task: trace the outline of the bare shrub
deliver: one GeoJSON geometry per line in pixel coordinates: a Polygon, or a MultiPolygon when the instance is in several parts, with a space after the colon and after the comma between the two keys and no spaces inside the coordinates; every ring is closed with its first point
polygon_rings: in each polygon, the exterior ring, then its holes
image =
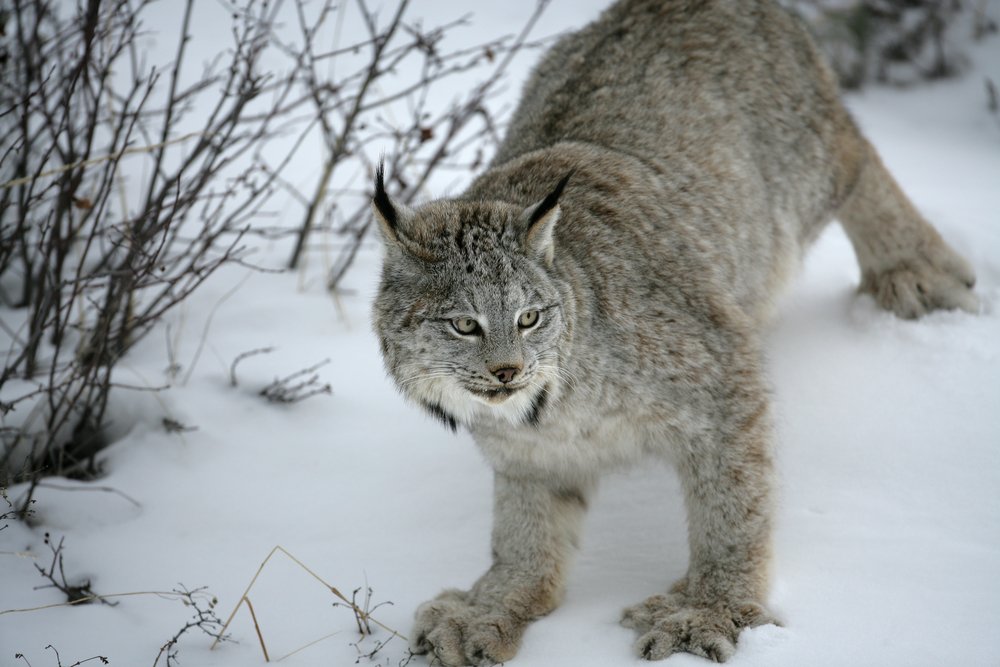
{"type": "Polygon", "coordinates": [[[213,610],[218,602],[214,596],[209,596],[206,587],[202,587],[190,590],[180,584],[178,589],[172,591],[185,606],[193,610],[193,615],[173,636],[168,642],[161,647],[153,663],[153,667],[157,667],[160,658],[164,657],[166,667],[179,665],[177,645],[181,637],[190,630],[196,629],[218,641],[231,641],[229,635],[224,634],[224,626],[213,610]]]}
{"type": "Polygon", "coordinates": [[[44,542],[52,552],[53,557],[49,568],[44,568],[35,563],[36,570],[51,583],[35,588],[55,588],[62,592],[67,598],[67,602],[71,604],[86,604],[94,599],[98,599],[104,604],[115,606],[118,602],[110,602],[93,591],[90,580],[85,580],[75,584],[70,584],[66,577],[64,567],[64,536],[56,546],[52,540],[49,533],[45,533],[44,542]]]}
{"type": "Polygon", "coordinates": [[[332,387],[328,384],[320,384],[318,374],[314,371],[331,362],[329,358],[315,365],[304,369],[283,378],[277,378],[258,393],[270,402],[275,403],[294,403],[319,394],[332,394],[332,387]]]}
{"type": "Polygon", "coordinates": [[[968,0],[782,0],[807,20],[827,54],[845,89],[857,89],[870,82],[904,85],[919,81],[953,76],[962,71],[967,63],[960,48],[949,41],[948,30],[960,13],[970,4],[968,0]]]}
{"type": "MultiPolygon", "coordinates": [[[[93,656],[93,657],[78,661],[67,667],[76,667],[95,660],[100,661],[101,664],[105,665],[110,664],[108,658],[104,656],[93,656]]],[[[50,650],[55,654],[57,667],[63,667],[58,650],[53,645],[49,645],[44,648],[50,650]]],[[[18,653],[14,656],[16,660],[23,660],[25,664],[31,667],[31,664],[23,654],[18,653]]]]}
{"type": "Polygon", "coordinates": [[[190,2],[170,75],[143,65],[136,44],[144,2],[117,1],[79,5],[73,17],[63,20],[49,2],[13,2],[5,30],[21,56],[4,60],[0,82],[0,194],[0,296],[21,326],[3,323],[11,343],[0,379],[3,417],[23,403],[29,414],[3,430],[5,449],[0,465],[9,475],[26,462],[27,476],[35,483],[42,473],[91,477],[97,473],[93,455],[105,444],[104,415],[113,386],[112,371],[123,354],[221,265],[243,257],[240,238],[254,209],[270,194],[267,180],[259,181],[259,166],[251,158],[254,147],[274,136],[275,111],[249,117],[250,104],[264,93],[268,76],[258,73],[257,61],[266,42],[268,15],[236,23],[230,61],[185,85],[182,80],[190,2]],[[122,177],[129,151],[138,151],[149,174],[137,193],[122,177]],[[176,129],[195,105],[213,105],[200,129],[178,139],[176,129]],[[223,181],[223,169],[242,159],[243,168],[223,181]],[[149,101],[165,86],[165,101],[157,107],[149,101]]]}
{"type": "Polygon", "coordinates": [[[480,167],[489,144],[498,140],[496,113],[488,104],[514,54],[528,45],[527,34],[548,0],[541,0],[521,35],[493,40],[472,48],[445,51],[443,36],[469,19],[430,29],[403,18],[409,1],[401,0],[384,23],[367,3],[241,1],[227,5],[233,18],[229,45],[198,72],[188,62],[194,0],[184,2],[177,45],[168,69],[148,65],[139,45],[150,0],[118,0],[78,3],[67,18],[57,12],[65,6],[42,0],[15,0],[2,6],[0,48],[0,329],[6,334],[7,355],[0,374],[0,476],[31,483],[23,501],[26,508],[40,476],[53,474],[92,478],[100,472],[95,456],[107,443],[105,414],[119,359],[224,263],[246,263],[251,235],[294,239],[289,266],[299,265],[317,229],[345,234],[329,276],[334,288],[351,264],[368,228],[368,187],[373,163],[383,151],[395,179],[388,187],[401,202],[413,201],[435,171],[480,167]],[[320,143],[327,152],[307,193],[285,175],[305,146],[320,143]],[[444,78],[476,74],[478,82],[448,106],[435,103],[434,86],[444,78]],[[339,28],[348,10],[357,12],[366,33],[341,44],[339,28]],[[276,208],[289,209],[288,200],[303,211],[300,224],[267,226],[276,208]]]}

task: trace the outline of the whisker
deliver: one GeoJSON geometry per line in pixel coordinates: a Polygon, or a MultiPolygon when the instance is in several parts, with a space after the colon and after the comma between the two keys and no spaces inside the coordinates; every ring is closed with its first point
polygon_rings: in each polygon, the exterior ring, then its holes
{"type": "Polygon", "coordinates": [[[423,380],[429,380],[454,377],[455,373],[451,371],[434,371],[416,375],[412,375],[399,380],[400,385],[408,386],[423,380]]]}
{"type": "Polygon", "coordinates": [[[578,383],[579,379],[575,374],[568,369],[556,363],[547,363],[545,364],[540,364],[540,369],[544,368],[549,372],[554,372],[559,377],[574,383],[578,383]]]}

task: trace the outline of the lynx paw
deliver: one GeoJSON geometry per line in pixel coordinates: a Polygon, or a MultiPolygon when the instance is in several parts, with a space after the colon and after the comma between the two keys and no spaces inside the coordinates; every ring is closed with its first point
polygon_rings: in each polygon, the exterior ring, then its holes
{"type": "Polygon", "coordinates": [[[660,660],[679,652],[686,652],[710,659],[714,662],[724,662],[734,654],[739,633],[745,627],[753,627],[777,621],[760,605],[750,602],[733,606],[699,608],[686,605],[678,595],[656,595],[639,604],[624,610],[621,625],[635,629],[642,634],[633,647],[637,655],[648,660],[660,660]]]}
{"type": "Polygon", "coordinates": [[[978,298],[971,290],[975,282],[975,274],[968,262],[948,247],[941,244],[895,265],[891,268],[878,271],[869,269],[864,272],[859,291],[873,296],[880,307],[893,312],[899,317],[906,319],[914,319],[936,309],[953,310],[959,308],[971,313],[978,313],[978,298]]]}
{"type": "Polygon", "coordinates": [[[416,622],[410,638],[410,651],[415,654],[429,654],[430,664],[452,667],[471,665],[493,665],[511,659],[517,652],[526,623],[505,609],[469,603],[469,593],[456,590],[447,590],[436,598],[421,605],[416,612],[416,622]]]}

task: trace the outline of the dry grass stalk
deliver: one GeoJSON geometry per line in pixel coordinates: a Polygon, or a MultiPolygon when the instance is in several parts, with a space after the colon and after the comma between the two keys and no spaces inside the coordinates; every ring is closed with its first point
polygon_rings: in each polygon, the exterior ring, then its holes
{"type": "MultiPolygon", "coordinates": [[[[245,602],[250,609],[248,595],[266,565],[274,554],[280,551],[307,572],[340,600],[340,604],[352,610],[359,625],[359,629],[364,636],[370,631],[369,623],[373,623],[386,630],[396,637],[408,642],[406,637],[378,621],[370,615],[369,611],[357,605],[354,600],[349,600],[334,587],[330,585],[304,564],[279,545],[274,547],[261,564],[240,600],[222,628],[220,634],[227,630],[237,612],[245,602]]],[[[269,661],[263,638],[255,616],[251,609],[251,615],[265,656],[265,660],[269,661]]],[[[299,648],[277,660],[279,661],[337,633],[332,634],[299,648]]],[[[212,644],[212,650],[219,640],[212,644]]]]}

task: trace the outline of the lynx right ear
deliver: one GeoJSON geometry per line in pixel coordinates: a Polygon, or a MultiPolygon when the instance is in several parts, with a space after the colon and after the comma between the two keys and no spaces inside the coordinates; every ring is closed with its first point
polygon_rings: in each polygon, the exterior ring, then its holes
{"type": "Polygon", "coordinates": [[[575,170],[573,169],[563,177],[554,190],[538,204],[525,210],[522,217],[528,230],[525,240],[525,245],[528,255],[536,259],[544,259],[546,265],[551,265],[554,251],[553,232],[561,212],[558,201],[565,187],[575,170]]]}
{"type": "Polygon", "coordinates": [[[413,210],[401,204],[392,201],[386,192],[384,185],[384,164],[381,160],[376,168],[375,181],[375,190],[372,203],[374,216],[378,223],[378,229],[382,240],[387,246],[406,247],[405,233],[402,229],[406,223],[414,217],[413,210]]]}

